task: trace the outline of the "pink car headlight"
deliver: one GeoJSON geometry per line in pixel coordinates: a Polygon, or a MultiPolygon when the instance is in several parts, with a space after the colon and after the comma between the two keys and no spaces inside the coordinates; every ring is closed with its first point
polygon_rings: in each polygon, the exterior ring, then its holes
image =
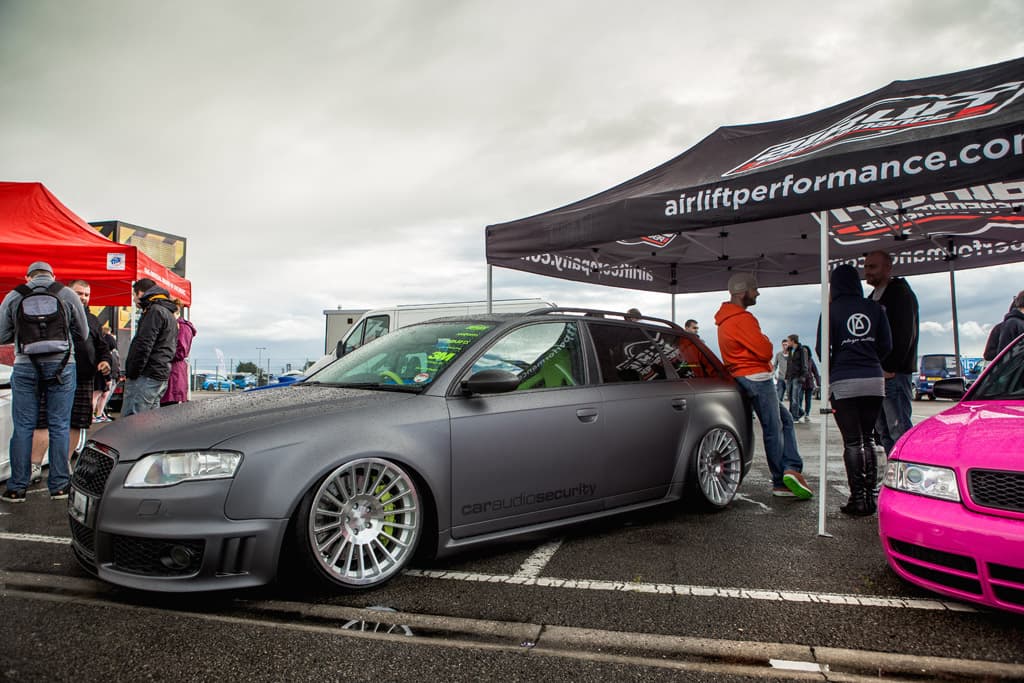
{"type": "Polygon", "coordinates": [[[885,486],[897,490],[924,496],[957,502],[961,500],[955,473],[952,469],[897,460],[890,460],[886,467],[884,482],[885,486]]]}

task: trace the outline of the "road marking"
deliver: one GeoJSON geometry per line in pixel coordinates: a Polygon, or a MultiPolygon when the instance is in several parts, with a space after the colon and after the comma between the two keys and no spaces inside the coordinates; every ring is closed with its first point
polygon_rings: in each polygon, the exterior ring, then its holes
{"type": "Polygon", "coordinates": [[[647,593],[685,597],[729,598],[781,602],[811,603],[854,606],[913,609],[939,611],[976,612],[974,608],[959,603],[936,600],[865,595],[820,593],[797,591],[785,591],[661,583],[650,583],[544,577],[528,578],[517,575],[494,575],[469,572],[424,570],[410,569],[402,573],[408,576],[435,579],[473,582],[509,584],[569,589],[647,593]]]}
{"type": "Polygon", "coordinates": [[[763,511],[771,513],[772,509],[766,504],[749,497],[743,494],[738,493],[734,495],[734,500],[741,500],[759,506],[763,511]]]}
{"type": "MultiPolygon", "coordinates": [[[[960,603],[939,600],[863,595],[768,590],[664,583],[655,583],[540,577],[539,573],[562,544],[560,540],[542,545],[525,561],[519,571],[512,575],[498,575],[453,571],[408,569],[402,573],[411,577],[484,583],[494,583],[582,590],[613,591],[704,598],[728,598],[752,600],[928,610],[932,611],[977,612],[974,608],[960,603]]],[[[0,532],[0,540],[21,541],[68,545],[71,538],[0,532]]]]}
{"type": "Polygon", "coordinates": [[[0,540],[24,541],[68,545],[71,543],[71,539],[67,537],[57,537],[32,534],[28,534],[8,533],[0,532],[0,540]]]}
{"type": "Polygon", "coordinates": [[[517,578],[536,578],[550,561],[561,545],[563,539],[559,539],[544,544],[539,547],[524,561],[519,570],[514,576],[517,578]]]}

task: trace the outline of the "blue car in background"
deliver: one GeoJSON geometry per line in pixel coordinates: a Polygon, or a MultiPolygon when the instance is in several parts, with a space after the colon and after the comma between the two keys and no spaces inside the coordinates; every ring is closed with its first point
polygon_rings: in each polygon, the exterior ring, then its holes
{"type": "Polygon", "coordinates": [[[934,401],[933,385],[936,381],[949,378],[962,376],[956,354],[926,354],[921,356],[918,376],[915,382],[914,398],[919,401],[924,397],[934,401]]]}
{"type": "Polygon", "coordinates": [[[202,380],[201,389],[207,391],[232,391],[238,389],[238,386],[232,381],[226,378],[214,376],[209,376],[202,380]]]}

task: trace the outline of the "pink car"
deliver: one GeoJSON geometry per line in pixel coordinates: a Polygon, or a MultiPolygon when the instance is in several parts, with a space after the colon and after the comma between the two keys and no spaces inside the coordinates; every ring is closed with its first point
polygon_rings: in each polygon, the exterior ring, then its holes
{"type": "Polygon", "coordinates": [[[939,398],[964,398],[953,407],[920,423],[902,437],[893,449],[878,502],[879,532],[888,563],[899,576],[912,583],[955,598],[1024,614],[1024,336],[1017,338],[991,364],[965,395],[962,377],[936,382],[935,391],[939,398]]]}

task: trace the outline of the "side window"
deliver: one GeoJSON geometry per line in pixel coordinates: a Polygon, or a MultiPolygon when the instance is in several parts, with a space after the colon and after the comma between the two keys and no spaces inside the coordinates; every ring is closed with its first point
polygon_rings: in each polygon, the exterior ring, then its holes
{"type": "Polygon", "coordinates": [[[473,365],[471,372],[475,373],[487,369],[497,369],[510,372],[520,378],[519,390],[573,386],[585,383],[584,362],[576,323],[551,322],[535,324],[515,329],[500,339],[483,354],[473,365]]]}
{"type": "Polygon", "coordinates": [[[667,376],[663,360],[656,345],[638,328],[622,325],[612,325],[596,323],[588,323],[595,346],[603,383],[633,382],[663,379],[667,376]]]}
{"type": "Polygon", "coordinates": [[[344,341],[344,353],[347,354],[360,346],[362,342],[362,338],[366,322],[365,320],[359,322],[351,331],[344,341]]]}
{"type": "Polygon", "coordinates": [[[656,333],[654,337],[665,356],[681,378],[727,378],[723,370],[694,340],[687,336],[667,333],[656,333]]]}
{"type": "Polygon", "coordinates": [[[378,316],[366,319],[366,328],[362,343],[365,344],[389,332],[389,316],[378,316]]]}

